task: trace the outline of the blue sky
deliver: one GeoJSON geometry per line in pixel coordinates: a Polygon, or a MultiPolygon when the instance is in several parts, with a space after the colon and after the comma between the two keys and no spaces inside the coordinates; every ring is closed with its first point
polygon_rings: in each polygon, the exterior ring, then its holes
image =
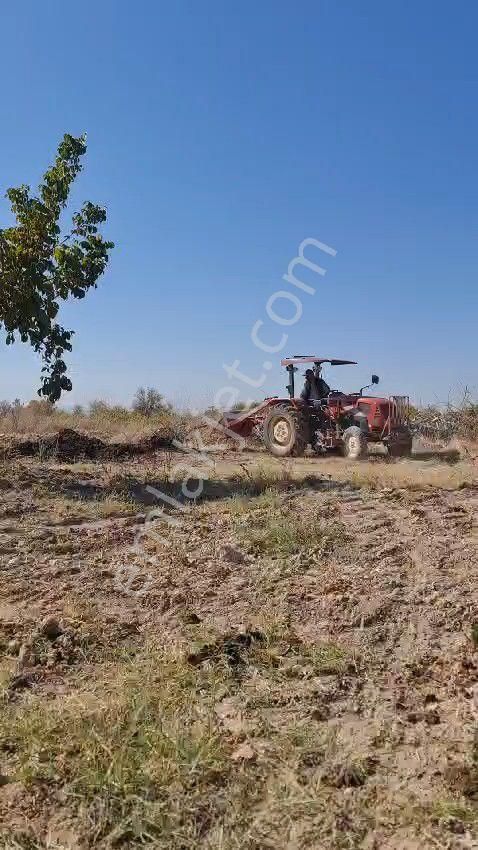
{"type": "MultiPolygon", "coordinates": [[[[1,190],[25,182],[36,185],[64,132],[89,134],[86,165],[73,194],[73,205],[87,198],[108,206],[107,234],[118,245],[98,290],[63,309],[62,320],[77,331],[70,362],[74,388],[65,405],[100,397],[127,403],[139,384],[153,385],[182,406],[208,403],[228,381],[222,366],[238,360],[246,374],[259,376],[265,356],[250,340],[251,326],[262,319],[264,337],[278,339],[283,329],[290,335],[283,351],[269,356],[273,365],[263,386],[251,395],[282,394],[281,356],[300,353],[356,359],[361,365],[330,376],[330,383],[352,390],[377,371],[384,392],[409,392],[415,400],[442,401],[468,384],[478,394],[477,360],[478,178],[478,6],[472,2],[321,2],[271,0],[144,2],[20,2],[2,7],[0,63],[3,81],[0,142],[1,190]],[[308,276],[316,295],[300,293],[304,314],[295,325],[281,328],[266,316],[266,302],[274,292],[294,289],[281,279],[305,237],[332,245],[338,255],[308,254],[328,270],[326,276],[308,276]]],[[[40,364],[26,346],[1,347],[0,398],[34,397],[40,364]]],[[[9,223],[7,204],[0,201],[0,225],[9,223]]],[[[285,317],[294,307],[283,300],[276,307],[285,317]]],[[[233,381],[242,398],[248,389],[233,381]]]]}

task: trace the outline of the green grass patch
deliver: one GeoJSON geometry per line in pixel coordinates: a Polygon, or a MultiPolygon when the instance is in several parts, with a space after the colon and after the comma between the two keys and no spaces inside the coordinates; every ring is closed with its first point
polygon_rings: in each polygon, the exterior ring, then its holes
{"type": "Polygon", "coordinates": [[[313,515],[289,514],[279,514],[275,512],[271,514],[266,513],[248,527],[243,527],[240,532],[244,542],[254,554],[261,555],[285,556],[297,554],[303,550],[313,550],[324,554],[345,543],[348,539],[345,527],[342,523],[335,521],[322,521],[313,515]]]}
{"type": "Polygon", "coordinates": [[[431,808],[432,818],[445,824],[455,821],[459,821],[468,826],[476,825],[478,818],[478,811],[465,801],[449,800],[441,800],[434,803],[431,808]]]}
{"type": "Polygon", "coordinates": [[[156,651],[140,662],[98,671],[98,688],[58,698],[46,706],[39,697],[30,695],[25,704],[4,704],[0,721],[0,746],[13,753],[14,778],[27,786],[61,787],[88,846],[98,841],[129,842],[134,846],[154,842],[157,847],[193,846],[212,819],[219,816],[225,788],[231,775],[228,748],[215,727],[212,706],[218,695],[219,679],[212,668],[198,671],[179,657],[168,658],[156,651]]]}
{"type": "MultiPolygon", "coordinates": [[[[46,699],[41,690],[24,691],[13,701],[5,690],[0,708],[0,746],[2,771],[34,797],[39,787],[53,809],[61,798],[61,817],[70,824],[81,846],[153,847],[162,850],[209,850],[216,847],[232,850],[266,846],[272,830],[277,846],[287,846],[292,813],[311,819],[314,833],[328,815],[317,779],[327,748],[327,726],[309,718],[316,704],[317,675],[347,672],[350,656],[338,646],[305,644],[287,621],[267,619],[243,630],[223,634],[192,625],[186,645],[165,647],[148,646],[131,657],[119,654],[113,660],[105,650],[104,660],[76,679],[78,691],[46,699]]],[[[46,835],[33,836],[25,826],[22,833],[4,829],[0,847],[24,850],[44,850],[49,846],[46,835]]],[[[85,631],[95,611],[76,611],[75,627],[85,631]]]]}

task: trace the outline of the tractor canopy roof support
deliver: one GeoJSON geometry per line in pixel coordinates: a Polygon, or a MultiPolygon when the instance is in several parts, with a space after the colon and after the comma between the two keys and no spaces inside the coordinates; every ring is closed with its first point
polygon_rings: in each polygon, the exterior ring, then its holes
{"type": "Polygon", "coordinates": [[[356,361],[337,359],[323,358],[316,356],[294,356],[294,357],[281,360],[281,366],[288,366],[296,364],[313,363],[329,363],[334,366],[343,365],[357,365],[356,361]]]}

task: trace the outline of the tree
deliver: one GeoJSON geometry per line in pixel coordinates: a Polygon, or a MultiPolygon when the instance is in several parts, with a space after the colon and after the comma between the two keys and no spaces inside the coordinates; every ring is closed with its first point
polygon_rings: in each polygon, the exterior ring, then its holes
{"type": "Polygon", "coordinates": [[[133,410],[145,416],[151,416],[155,414],[168,412],[172,410],[171,405],[164,401],[164,397],[155,389],[150,387],[146,388],[140,387],[136,393],[133,402],[133,410]]]}
{"type": "Polygon", "coordinates": [[[74,214],[70,231],[62,236],[59,222],[61,214],[67,203],[72,184],[82,168],[81,159],[86,151],[86,136],[76,138],[66,133],[59,145],[54,165],[47,170],[39,187],[37,196],[32,196],[28,185],[8,189],[6,194],[17,224],[0,231],[0,329],[5,331],[7,344],[12,344],[18,336],[22,342],[29,342],[43,360],[41,386],[38,393],[53,402],[60,398],[62,391],[69,391],[72,387],[63,358],[64,352],[72,350],[71,339],[74,331],[65,329],[56,321],[61,302],[71,297],[82,299],[90,288],[96,288],[98,279],[105,270],[114,243],[105,241],[99,231],[99,226],[106,221],[106,210],[88,201],[84,203],[80,211],[74,214]]]}

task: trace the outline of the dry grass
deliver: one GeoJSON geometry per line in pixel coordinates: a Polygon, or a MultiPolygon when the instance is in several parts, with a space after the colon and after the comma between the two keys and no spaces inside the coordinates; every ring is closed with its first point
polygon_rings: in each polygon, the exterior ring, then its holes
{"type": "Polygon", "coordinates": [[[470,463],[460,462],[452,465],[444,462],[414,460],[406,462],[378,462],[345,466],[339,473],[339,480],[346,480],[360,487],[369,487],[375,489],[383,487],[399,487],[411,489],[440,488],[454,490],[467,486],[472,486],[477,479],[477,470],[470,463]]]}
{"type": "MultiPolygon", "coordinates": [[[[238,517],[245,514],[249,514],[251,511],[276,510],[280,507],[280,495],[272,486],[268,486],[261,494],[252,499],[249,496],[242,493],[231,496],[223,505],[223,510],[233,515],[238,517]]],[[[206,504],[202,509],[206,512],[215,510],[215,506],[206,504]]]]}
{"type": "Polygon", "coordinates": [[[132,499],[121,498],[111,498],[107,496],[105,498],[83,499],[73,499],[61,498],[54,501],[51,505],[52,522],[65,523],[84,520],[96,520],[126,517],[133,515],[137,512],[138,507],[132,499]]]}
{"type": "Polygon", "coordinates": [[[234,479],[240,486],[241,491],[249,496],[256,496],[268,490],[284,490],[297,481],[297,479],[294,474],[294,469],[292,461],[283,461],[276,464],[262,460],[252,466],[240,463],[240,473],[235,475],[234,479]]]}
{"type": "Polygon", "coordinates": [[[371,458],[367,461],[353,462],[334,457],[319,458],[315,457],[296,458],[286,462],[270,457],[266,461],[248,460],[247,475],[244,471],[244,462],[218,460],[214,475],[220,480],[235,480],[249,483],[251,495],[270,489],[280,490],[303,485],[310,486],[332,486],[336,483],[349,483],[357,487],[376,489],[384,487],[401,487],[411,489],[439,488],[454,490],[475,484],[478,480],[478,465],[463,460],[452,464],[437,457],[424,460],[416,458],[404,460],[391,461],[386,458],[371,458]]]}
{"type": "MultiPolygon", "coordinates": [[[[267,632],[252,631],[245,635],[217,636],[188,656],[183,648],[150,646],[133,660],[100,665],[76,692],[55,698],[48,706],[34,694],[21,703],[5,703],[0,718],[0,746],[8,755],[10,778],[23,787],[27,796],[40,786],[62,796],[62,818],[84,846],[109,847],[113,846],[169,848],[239,848],[267,846],[271,829],[279,846],[286,846],[296,815],[323,822],[324,795],[317,790],[317,772],[330,745],[318,724],[302,723],[296,702],[306,683],[321,675],[343,675],[349,663],[345,652],[336,646],[307,647],[293,633],[271,623],[267,632]],[[294,708],[278,726],[269,713],[280,703],[294,708]]],[[[26,826],[23,832],[6,827],[0,840],[1,847],[47,847],[26,826]]],[[[308,841],[303,846],[316,846],[308,841]]]]}
{"type": "Polygon", "coordinates": [[[32,435],[45,436],[54,434],[60,430],[67,428],[104,439],[116,439],[123,440],[140,439],[152,433],[164,431],[174,434],[181,431],[184,425],[185,417],[173,411],[167,411],[147,416],[120,406],[101,403],[93,404],[89,411],[72,412],[52,407],[48,403],[33,401],[28,404],[16,406],[0,415],[0,433],[7,435],[32,435]]]}

